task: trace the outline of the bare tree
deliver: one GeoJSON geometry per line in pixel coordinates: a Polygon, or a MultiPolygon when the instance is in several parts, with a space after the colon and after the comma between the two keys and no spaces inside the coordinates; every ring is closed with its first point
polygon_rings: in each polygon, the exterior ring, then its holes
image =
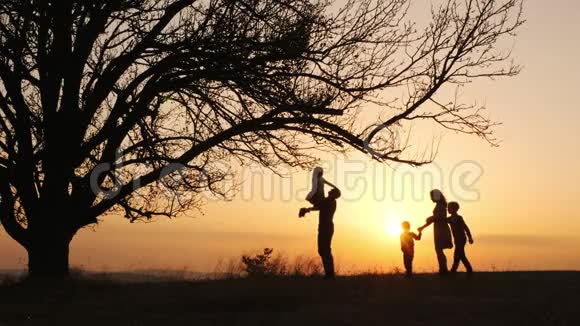
{"type": "Polygon", "coordinates": [[[3,0],[0,5],[0,219],[7,233],[28,250],[30,275],[67,275],[69,243],[77,231],[111,211],[120,210],[132,221],[155,216],[173,216],[200,205],[200,194],[208,191],[227,198],[232,190],[223,186],[232,164],[256,162],[272,170],[282,166],[307,167],[317,160],[312,149],[338,151],[352,149],[368,153],[376,160],[420,165],[430,162],[434,156],[409,153],[403,136],[413,120],[425,120],[462,133],[477,135],[495,145],[492,121],[485,117],[479,107],[468,106],[454,99],[438,99],[444,87],[469,83],[476,78],[492,78],[517,75],[519,68],[510,62],[510,53],[499,49],[498,43],[511,39],[522,22],[520,0],[450,0],[431,8],[432,17],[424,26],[408,21],[409,0],[350,0],[339,9],[328,0],[104,0],[100,1],[3,0]],[[372,118],[376,123],[365,125],[372,118]]]}

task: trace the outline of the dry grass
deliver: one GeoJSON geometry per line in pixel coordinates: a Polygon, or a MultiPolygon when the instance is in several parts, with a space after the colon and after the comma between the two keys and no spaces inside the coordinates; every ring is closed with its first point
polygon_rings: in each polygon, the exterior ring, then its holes
{"type": "MultiPolygon", "coordinates": [[[[319,276],[323,274],[321,263],[319,257],[312,257],[298,256],[290,258],[282,253],[275,253],[267,258],[263,267],[266,274],[261,276],[272,277],[306,277],[319,276]]],[[[232,259],[225,261],[219,261],[212,275],[211,279],[234,279],[251,277],[248,272],[248,266],[243,263],[243,259],[232,259]]],[[[243,255],[246,257],[252,258],[263,253],[260,250],[254,253],[243,255]]]]}

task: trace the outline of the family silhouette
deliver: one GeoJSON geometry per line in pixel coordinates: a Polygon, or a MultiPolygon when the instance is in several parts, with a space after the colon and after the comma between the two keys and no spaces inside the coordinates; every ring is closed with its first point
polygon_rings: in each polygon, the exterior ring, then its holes
{"type": "MultiPolygon", "coordinates": [[[[418,228],[418,233],[411,232],[411,224],[407,221],[402,222],[402,232],[400,238],[401,250],[403,254],[403,262],[407,278],[413,276],[413,262],[415,250],[415,241],[421,240],[423,230],[433,225],[434,244],[440,275],[446,275],[457,272],[460,262],[464,265],[468,276],[473,275],[473,269],[466,255],[465,248],[468,241],[472,245],[474,241],[471,232],[464,219],[459,213],[460,205],[456,202],[448,202],[441,190],[435,189],[430,191],[430,198],[435,204],[432,215],[426,219],[425,224],[418,228]],[[451,270],[448,268],[447,259],[444,250],[455,248],[451,270]]],[[[307,201],[311,203],[312,207],[304,207],[299,210],[299,218],[304,217],[308,212],[319,211],[318,238],[318,252],[321,258],[325,274],[324,279],[333,279],[335,275],[331,244],[334,233],[333,217],[337,206],[336,201],[341,195],[340,190],[323,177],[323,169],[318,167],[313,170],[312,177],[312,188],[306,197],[307,201]],[[325,184],[332,187],[327,196],[325,194],[325,184]]]]}
{"type": "Polygon", "coordinates": [[[472,275],[473,271],[472,267],[465,254],[465,246],[468,239],[470,244],[474,243],[470,230],[462,217],[458,213],[460,207],[457,202],[452,202],[448,203],[443,193],[439,190],[435,189],[430,192],[431,200],[436,204],[431,217],[427,218],[425,225],[418,228],[420,233],[426,228],[433,224],[434,234],[434,242],[437,259],[439,266],[439,274],[444,275],[457,272],[460,261],[464,264],[468,275],[472,275]],[[447,260],[443,249],[453,249],[453,244],[452,237],[455,243],[455,247],[454,258],[451,270],[448,269],[447,260]],[[447,211],[451,215],[448,218],[447,211]]]}

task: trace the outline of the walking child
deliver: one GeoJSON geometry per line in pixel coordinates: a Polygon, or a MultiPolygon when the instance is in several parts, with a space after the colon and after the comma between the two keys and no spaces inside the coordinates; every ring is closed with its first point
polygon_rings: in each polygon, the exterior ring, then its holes
{"type": "Polygon", "coordinates": [[[467,257],[466,258],[465,247],[468,240],[470,244],[473,244],[474,242],[469,228],[462,217],[458,213],[460,207],[457,202],[450,202],[448,205],[448,212],[452,215],[447,220],[451,227],[452,232],[455,244],[454,261],[451,270],[454,274],[456,272],[461,261],[464,265],[468,274],[473,274],[473,269],[467,257]]]}
{"type": "Polygon", "coordinates": [[[413,267],[412,267],[414,256],[414,240],[420,240],[422,235],[420,231],[418,235],[410,231],[411,226],[409,222],[406,221],[402,223],[403,232],[400,237],[401,245],[401,249],[403,253],[404,266],[406,271],[406,276],[410,278],[413,274],[413,267]]]}

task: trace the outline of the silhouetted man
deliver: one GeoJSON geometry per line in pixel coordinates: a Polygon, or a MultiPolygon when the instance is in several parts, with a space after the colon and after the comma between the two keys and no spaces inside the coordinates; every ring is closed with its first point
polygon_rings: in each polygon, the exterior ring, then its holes
{"type": "Polygon", "coordinates": [[[336,199],[341,196],[340,190],[334,188],[329,192],[328,197],[324,198],[320,204],[319,216],[318,239],[318,252],[321,258],[325,273],[325,279],[331,279],[335,277],[333,258],[331,251],[331,243],[334,231],[333,217],[336,210],[336,199]]]}

